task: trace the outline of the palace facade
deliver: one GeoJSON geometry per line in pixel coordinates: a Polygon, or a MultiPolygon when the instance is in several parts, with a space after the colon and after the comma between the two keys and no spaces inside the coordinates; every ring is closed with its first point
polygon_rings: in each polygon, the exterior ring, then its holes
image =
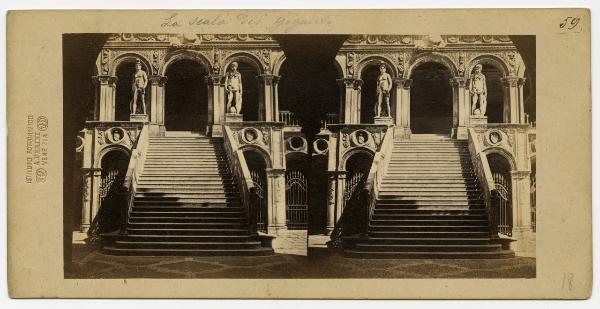
{"type": "Polygon", "coordinates": [[[348,257],[385,258],[445,257],[494,258],[535,254],[535,85],[527,82],[536,71],[528,68],[510,36],[500,35],[349,35],[328,67],[319,68],[318,81],[321,102],[308,112],[298,93],[304,91],[302,77],[286,60],[286,53],[274,36],[249,34],[142,34],[120,33],[110,35],[97,56],[96,67],[89,84],[95,90],[94,107],[78,137],[77,157],[81,180],[77,187],[81,210],[80,229],[93,240],[100,240],[105,253],[133,255],[257,255],[296,249],[307,244],[301,237],[306,234],[330,234],[332,251],[339,247],[348,257]],[[240,78],[240,90],[231,87],[230,78],[240,78]],[[314,122],[320,127],[314,135],[305,129],[314,122]],[[485,90],[475,89],[477,75],[485,90]],[[138,106],[132,111],[134,93],[138,106]]]}

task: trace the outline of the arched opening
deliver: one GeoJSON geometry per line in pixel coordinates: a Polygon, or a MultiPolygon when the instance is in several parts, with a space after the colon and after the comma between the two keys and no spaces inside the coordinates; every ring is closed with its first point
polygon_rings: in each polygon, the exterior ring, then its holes
{"type": "Polygon", "coordinates": [[[208,124],[208,90],[204,79],[207,74],[207,72],[202,65],[194,61],[186,59],[181,59],[171,64],[166,71],[167,82],[165,92],[165,128],[169,131],[186,131],[205,132],[208,124]]]}
{"type": "Polygon", "coordinates": [[[504,109],[504,95],[502,83],[502,79],[503,75],[500,69],[495,66],[490,64],[482,63],[482,73],[486,76],[487,100],[487,110],[486,115],[488,118],[488,123],[503,123],[504,121],[503,117],[504,109]]]}
{"type": "MultiPolygon", "coordinates": [[[[115,109],[115,121],[129,121],[132,112],[130,107],[133,96],[132,89],[136,63],[132,61],[127,61],[122,63],[117,67],[116,72],[117,81],[116,86],[115,109]]],[[[145,90],[144,101],[145,99],[146,114],[150,114],[150,106],[149,102],[150,94],[150,88],[149,83],[145,90]]],[[[138,102],[138,112],[141,108],[141,102],[138,102]]],[[[145,70],[143,66],[141,70],[145,70]]]]}
{"type": "MultiPolygon", "coordinates": [[[[380,63],[375,63],[368,66],[361,72],[361,79],[363,82],[361,90],[360,117],[360,123],[374,123],[374,118],[376,115],[376,108],[378,100],[377,91],[377,84],[380,73],[380,63]]],[[[389,114],[384,100],[382,100],[381,112],[381,116],[390,116],[394,115],[393,105],[393,95],[391,92],[394,88],[392,87],[389,94],[388,98],[390,106],[389,114]]],[[[391,75],[391,68],[386,65],[386,72],[391,75]]]]}
{"type": "Polygon", "coordinates": [[[365,185],[372,162],[373,156],[369,153],[361,151],[350,156],[345,163],[346,175],[346,180],[344,194],[344,206],[341,219],[343,226],[344,234],[351,235],[359,233],[364,228],[360,225],[366,223],[364,204],[361,201],[360,194],[365,185]]]}
{"type": "Polygon", "coordinates": [[[499,233],[509,236],[512,236],[513,217],[512,219],[512,188],[510,172],[511,170],[511,166],[507,159],[501,155],[496,153],[489,153],[487,157],[495,184],[498,197],[498,205],[497,209],[498,221],[498,229],[499,233]]]}
{"type": "Polygon", "coordinates": [[[99,196],[100,203],[100,207],[94,221],[99,233],[111,232],[119,229],[122,223],[121,216],[123,208],[127,206],[127,192],[123,189],[123,185],[129,161],[129,156],[122,151],[118,150],[111,150],[102,157],[101,164],[101,180],[99,196]]]}
{"type": "Polygon", "coordinates": [[[286,182],[285,188],[286,198],[286,225],[289,229],[306,230],[308,226],[309,185],[306,168],[307,159],[305,153],[295,152],[296,153],[291,153],[286,156],[286,170],[285,174],[286,182]]]}
{"type": "Polygon", "coordinates": [[[267,188],[267,183],[266,172],[267,164],[261,155],[251,150],[247,150],[243,152],[255,187],[258,198],[258,203],[255,215],[257,230],[260,231],[267,232],[268,223],[267,200],[268,195],[267,188]]]}
{"type": "Polygon", "coordinates": [[[452,128],[453,118],[453,91],[449,81],[452,76],[451,72],[442,64],[435,62],[425,62],[414,69],[411,76],[413,81],[410,93],[410,119],[411,131],[416,134],[425,133],[450,134],[452,128]]]}

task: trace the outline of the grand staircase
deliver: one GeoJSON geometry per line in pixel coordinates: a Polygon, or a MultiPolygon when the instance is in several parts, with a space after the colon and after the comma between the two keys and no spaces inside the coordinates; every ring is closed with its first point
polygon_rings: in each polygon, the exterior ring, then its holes
{"type": "Polygon", "coordinates": [[[474,173],[469,154],[467,142],[431,135],[413,135],[412,139],[395,141],[394,147],[390,163],[380,189],[380,194],[369,223],[367,237],[349,237],[344,242],[344,254],[351,257],[368,258],[507,258],[515,255],[512,251],[502,249],[502,245],[491,243],[489,236],[489,224],[479,184],[474,173]]]}
{"type": "Polygon", "coordinates": [[[240,195],[228,168],[222,140],[213,139],[197,136],[170,136],[168,137],[150,137],[144,168],[139,180],[133,206],[127,225],[127,235],[114,235],[103,248],[105,253],[120,255],[266,255],[274,253],[271,247],[262,247],[260,241],[250,236],[247,221],[247,215],[243,210],[240,195]]]}

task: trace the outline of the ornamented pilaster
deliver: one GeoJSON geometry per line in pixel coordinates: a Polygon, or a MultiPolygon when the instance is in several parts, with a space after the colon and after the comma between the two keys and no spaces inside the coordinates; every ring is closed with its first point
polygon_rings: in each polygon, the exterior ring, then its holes
{"type": "Polygon", "coordinates": [[[470,104],[469,91],[467,87],[467,79],[463,77],[455,77],[450,80],[450,84],[452,85],[453,89],[453,131],[452,135],[459,139],[467,139],[467,125],[469,124],[470,112],[470,104]]]}
{"type": "Polygon", "coordinates": [[[520,119],[519,110],[520,109],[519,96],[518,84],[520,78],[512,76],[508,77],[501,78],[503,84],[504,90],[504,110],[503,121],[506,123],[519,123],[520,119]]]}
{"type": "Polygon", "coordinates": [[[160,130],[160,126],[164,126],[164,88],[167,81],[167,77],[157,75],[149,76],[149,80],[151,85],[150,108],[150,134],[154,135],[158,135],[160,130]]]}
{"type": "Polygon", "coordinates": [[[269,228],[273,227],[277,229],[286,227],[286,212],[285,189],[285,169],[281,168],[268,168],[266,171],[268,191],[268,199],[267,203],[268,207],[269,228]]]}
{"type": "Polygon", "coordinates": [[[279,104],[278,85],[280,80],[280,76],[273,75],[273,102],[274,110],[273,121],[280,121],[279,116],[279,104]]]}
{"type": "Polygon", "coordinates": [[[412,79],[398,78],[394,79],[394,81],[396,89],[395,93],[396,97],[395,101],[396,107],[396,117],[395,121],[396,127],[396,136],[405,137],[409,137],[411,133],[410,130],[410,89],[412,85],[412,79]]]}
{"type": "Polygon", "coordinates": [[[259,83],[259,121],[274,121],[274,117],[273,112],[274,112],[273,99],[273,83],[274,75],[265,74],[257,76],[259,83]]]}
{"type": "Polygon", "coordinates": [[[115,115],[115,98],[117,78],[113,76],[103,75],[102,75],[92,77],[97,87],[97,94],[96,96],[97,100],[96,104],[97,116],[97,120],[102,121],[114,121],[115,115]]]}
{"type": "Polygon", "coordinates": [[[208,109],[209,119],[207,125],[211,127],[210,131],[212,137],[223,137],[222,124],[225,120],[225,103],[224,88],[222,82],[224,76],[217,74],[210,74],[205,79],[208,89],[208,109]]]}

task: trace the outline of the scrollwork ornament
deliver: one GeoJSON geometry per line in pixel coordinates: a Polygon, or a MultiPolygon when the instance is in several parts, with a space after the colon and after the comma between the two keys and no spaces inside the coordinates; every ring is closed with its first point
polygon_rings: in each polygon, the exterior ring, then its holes
{"type": "Polygon", "coordinates": [[[105,140],[104,131],[100,130],[98,130],[97,133],[97,141],[99,145],[103,145],[105,144],[105,140]]]}

